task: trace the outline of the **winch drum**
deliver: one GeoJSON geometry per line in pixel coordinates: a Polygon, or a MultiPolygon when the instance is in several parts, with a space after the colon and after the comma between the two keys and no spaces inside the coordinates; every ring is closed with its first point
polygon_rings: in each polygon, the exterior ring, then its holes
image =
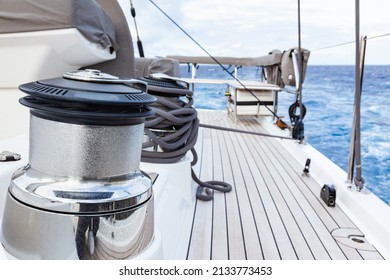
{"type": "Polygon", "coordinates": [[[94,70],[83,70],[65,74],[60,78],[45,80],[22,85],[19,88],[30,95],[19,100],[22,104],[30,108],[30,149],[29,164],[14,173],[9,188],[2,223],[1,241],[6,250],[13,256],[20,259],[123,259],[132,258],[143,252],[152,243],[154,232],[152,183],[150,177],[139,169],[145,117],[149,116],[154,112],[147,106],[157,100],[146,93],[145,86],[131,80],[122,79],[94,70]]]}

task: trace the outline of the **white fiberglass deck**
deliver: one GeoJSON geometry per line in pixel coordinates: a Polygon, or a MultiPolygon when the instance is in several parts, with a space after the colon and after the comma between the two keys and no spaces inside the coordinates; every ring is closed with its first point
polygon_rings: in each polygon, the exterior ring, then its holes
{"type": "MultiPolygon", "coordinates": [[[[221,180],[232,184],[233,190],[227,194],[215,192],[213,201],[196,201],[192,232],[188,249],[187,259],[355,259],[382,259],[382,255],[366,241],[354,224],[339,207],[327,207],[319,197],[321,186],[310,176],[301,176],[305,162],[297,162],[283,146],[273,138],[263,137],[246,134],[207,129],[202,128],[196,146],[200,162],[193,168],[202,181],[221,180]]],[[[235,126],[232,119],[227,117],[225,112],[215,111],[199,111],[201,123],[265,132],[257,118],[242,118],[235,126]]]]}

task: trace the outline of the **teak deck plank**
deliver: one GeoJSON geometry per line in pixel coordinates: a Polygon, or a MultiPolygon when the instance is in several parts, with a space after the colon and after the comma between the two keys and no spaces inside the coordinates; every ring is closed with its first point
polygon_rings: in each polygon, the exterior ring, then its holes
{"type": "Polygon", "coordinates": [[[227,145],[225,136],[219,133],[218,132],[218,137],[220,145],[221,151],[221,156],[223,171],[223,181],[232,185],[233,187],[232,191],[227,194],[228,195],[224,194],[225,200],[226,217],[228,218],[226,222],[227,237],[228,243],[228,253],[229,259],[245,259],[246,257],[242,226],[241,221],[241,214],[239,210],[237,197],[234,181],[233,173],[231,172],[232,168],[231,159],[228,152],[229,147],[227,145]]]}
{"type": "MultiPolygon", "coordinates": [[[[213,201],[213,220],[212,243],[212,259],[228,259],[228,245],[226,223],[227,218],[226,214],[225,203],[225,197],[224,193],[218,192],[214,192],[213,201]]],[[[223,174],[221,156],[219,140],[216,131],[211,131],[211,138],[214,139],[212,147],[213,165],[213,180],[224,181],[223,174]]]]}
{"type": "MultiPolygon", "coordinates": [[[[193,226],[193,230],[191,236],[191,242],[189,248],[188,255],[188,259],[210,259],[211,244],[212,222],[212,203],[207,203],[207,202],[198,200],[196,204],[194,216],[193,226]]],[[[199,161],[199,167],[200,167],[198,176],[204,181],[212,179],[212,166],[211,162],[207,160],[203,161],[203,159],[208,158],[202,153],[208,153],[211,148],[211,141],[209,136],[208,138],[206,133],[201,135],[202,139],[201,138],[202,147],[200,151],[198,151],[199,161]]]]}
{"type": "MultiPolygon", "coordinates": [[[[200,159],[194,170],[202,181],[217,180],[232,183],[233,189],[228,193],[214,192],[214,199],[210,201],[197,201],[195,209],[192,233],[188,253],[188,259],[354,259],[383,259],[377,251],[365,251],[356,249],[340,243],[333,238],[332,231],[336,228],[357,228],[339,207],[326,207],[319,197],[321,187],[311,176],[301,176],[304,163],[300,163],[278,142],[273,139],[246,134],[210,129],[201,129],[198,140],[197,149],[200,159]]],[[[199,117],[202,123],[253,131],[266,132],[256,118],[248,118],[235,124],[223,111],[199,111],[199,117]]]]}

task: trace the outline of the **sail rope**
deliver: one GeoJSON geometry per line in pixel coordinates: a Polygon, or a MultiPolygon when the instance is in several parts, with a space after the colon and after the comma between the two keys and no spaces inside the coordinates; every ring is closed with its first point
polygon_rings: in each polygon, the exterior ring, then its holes
{"type": "MultiPolygon", "coordinates": [[[[218,126],[205,124],[200,124],[197,111],[193,106],[194,101],[191,94],[186,94],[186,100],[171,98],[165,98],[160,96],[156,96],[157,102],[153,105],[154,115],[146,119],[144,132],[149,139],[142,144],[141,162],[154,163],[174,163],[179,161],[186,155],[188,151],[191,151],[193,159],[190,166],[196,165],[198,158],[197,153],[194,147],[197,140],[199,127],[253,135],[293,140],[293,138],[289,137],[273,135],[265,133],[218,126]]],[[[228,192],[232,189],[231,185],[225,182],[215,180],[203,182],[199,179],[191,167],[191,174],[193,179],[198,185],[197,193],[196,195],[198,199],[206,201],[213,199],[213,194],[212,190],[223,192],[228,192]]]]}
{"type": "MultiPolygon", "coordinates": [[[[356,140],[354,152],[355,154],[354,159],[356,167],[355,185],[360,189],[362,189],[364,184],[364,179],[362,176],[360,144],[360,103],[362,76],[363,70],[361,65],[359,65],[361,61],[360,55],[359,34],[360,25],[359,12],[359,0],[355,0],[356,9],[355,10],[355,40],[310,50],[311,52],[315,52],[319,51],[351,44],[355,44],[356,48],[355,54],[356,54],[356,63],[355,79],[356,83],[355,90],[355,109],[356,113],[354,126],[356,126],[355,133],[356,140]]],[[[263,102],[250,90],[227,68],[220,62],[185,30],[152,0],[149,0],[153,5],[201,49],[218,65],[238,83],[248,92],[275,117],[280,121],[280,117],[263,102]]],[[[301,41],[300,7],[300,0],[298,0],[298,33],[299,39],[297,59],[298,57],[298,69],[300,74],[299,85],[298,83],[296,102],[299,106],[300,110],[299,119],[302,120],[304,115],[301,92],[302,88],[302,74],[303,69],[302,64],[301,41]]],[[[386,33],[366,38],[366,40],[371,40],[390,36],[390,33],[386,33]]],[[[208,128],[218,129],[220,128],[207,125],[202,126],[208,128]]],[[[302,125],[302,135],[303,133],[303,123],[302,125]]],[[[293,138],[298,139],[298,138],[293,136],[293,138]]]]}
{"type": "Polygon", "coordinates": [[[223,192],[228,192],[232,190],[232,186],[228,183],[214,180],[203,182],[197,176],[192,167],[197,164],[198,158],[197,153],[194,147],[197,141],[199,126],[200,126],[196,109],[192,107],[193,103],[192,95],[187,95],[187,102],[181,99],[174,100],[169,100],[165,98],[157,96],[157,101],[153,108],[155,112],[154,115],[146,119],[144,131],[149,140],[142,144],[141,162],[154,163],[174,163],[180,161],[190,150],[192,154],[191,171],[192,178],[198,185],[196,196],[199,200],[208,201],[213,199],[213,194],[212,190],[223,192]]]}
{"type": "Polygon", "coordinates": [[[259,104],[265,107],[279,122],[283,122],[279,116],[272,109],[268,107],[266,103],[262,101],[236,77],[235,77],[233,73],[231,73],[227,67],[226,67],[216,58],[195,39],[171,17],[161,8],[152,0],[149,0],[158,10],[178,28],[191,40],[200,48],[218,65],[231,77],[241,86],[254,97],[259,104]]]}
{"type": "MultiPolygon", "coordinates": [[[[212,125],[201,124],[198,119],[196,109],[192,107],[193,103],[192,93],[185,95],[188,102],[184,102],[183,98],[178,99],[156,96],[157,101],[153,107],[155,114],[146,119],[144,131],[149,140],[143,143],[141,157],[141,161],[152,163],[174,163],[179,161],[186,155],[188,151],[191,151],[193,159],[190,166],[196,165],[198,158],[195,148],[199,127],[254,135],[284,139],[295,140],[294,138],[231,128],[212,125]]],[[[277,119],[278,127],[287,126],[276,113],[272,110],[263,102],[225,67],[188,33],[156,4],[151,0],[149,1],[185,34],[225,71],[247,91],[277,119]]],[[[205,201],[213,199],[213,190],[223,192],[227,192],[231,191],[232,187],[229,183],[214,180],[203,182],[199,179],[191,166],[191,171],[192,179],[199,185],[196,194],[197,198],[205,201]]]]}

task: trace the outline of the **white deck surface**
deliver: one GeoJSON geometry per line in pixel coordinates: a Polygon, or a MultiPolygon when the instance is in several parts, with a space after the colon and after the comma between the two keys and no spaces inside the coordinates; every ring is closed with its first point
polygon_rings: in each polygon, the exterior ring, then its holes
{"type": "MultiPolygon", "coordinates": [[[[239,133],[220,131],[202,128],[196,147],[200,159],[194,169],[202,181],[219,180],[232,184],[233,190],[227,194],[215,192],[213,201],[197,201],[193,221],[193,227],[188,250],[187,259],[268,259],[272,260],[285,259],[383,259],[382,255],[365,239],[359,230],[335,202],[337,207],[327,207],[320,197],[321,186],[310,176],[301,176],[305,162],[297,162],[278,141],[271,138],[239,133]],[[352,239],[365,241],[363,243],[352,241],[352,239]]],[[[265,131],[257,118],[242,118],[235,126],[231,118],[227,118],[225,112],[213,111],[200,111],[199,120],[203,123],[256,131],[265,131]]]]}

